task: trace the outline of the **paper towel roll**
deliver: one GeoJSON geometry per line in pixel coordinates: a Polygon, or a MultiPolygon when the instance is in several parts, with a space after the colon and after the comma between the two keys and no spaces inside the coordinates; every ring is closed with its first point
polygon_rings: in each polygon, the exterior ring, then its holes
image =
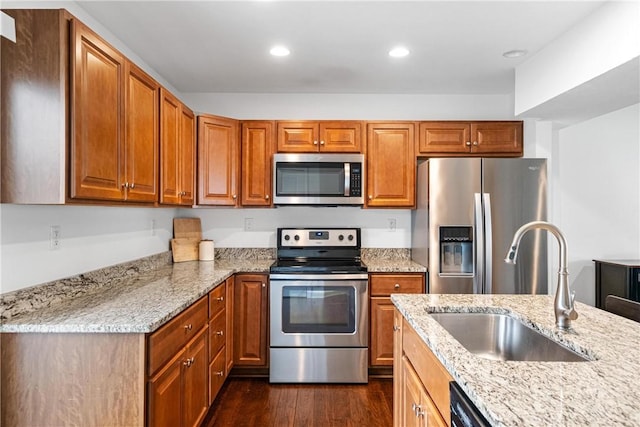
{"type": "Polygon", "coordinates": [[[214,261],[214,242],[211,240],[202,240],[199,244],[199,261],[214,261]]]}

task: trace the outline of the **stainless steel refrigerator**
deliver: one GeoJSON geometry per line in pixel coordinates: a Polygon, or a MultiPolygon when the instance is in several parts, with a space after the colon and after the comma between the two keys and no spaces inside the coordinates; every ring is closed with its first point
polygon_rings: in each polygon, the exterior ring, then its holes
{"type": "Polygon", "coordinates": [[[428,293],[547,294],[547,249],[546,236],[541,229],[525,234],[519,248],[518,261],[515,265],[505,264],[504,259],[515,232],[521,225],[530,221],[547,219],[547,180],[545,159],[506,159],[446,158],[423,161],[418,165],[417,186],[417,208],[412,214],[412,260],[428,267],[428,293]]]}

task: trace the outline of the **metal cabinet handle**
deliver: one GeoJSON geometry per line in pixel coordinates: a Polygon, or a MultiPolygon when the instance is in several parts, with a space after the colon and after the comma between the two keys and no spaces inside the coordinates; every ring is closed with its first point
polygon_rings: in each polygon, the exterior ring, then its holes
{"type": "Polygon", "coordinates": [[[373,196],[371,195],[369,195],[368,198],[370,200],[372,200],[373,196]]]}
{"type": "Polygon", "coordinates": [[[217,296],[216,301],[220,302],[224,301],[224,296],[220,296],[222,297],[218,297],[217,296]]]}
{"type": "Polygon", "coordinates": [[[325,145],[325,141],[321,140],[320,143],[320,145],[325,145]]]}
{"type": "Polygon", "coordinates": [[[221,377],[224,376],[224,372],[222,371],[219,371],[215,372],[215,376],[216,375],[221,377]]]}
{"type": "Polygon", "coordinates": [[[418,415],[416,413],[418,405],[416,403],[412,403],[412,412],[413,410],[414,414],[418,415]]]}
{"type": "Polygon", "coordinates": [[[262,283],[262,288],[265,288],[266,287],[266,283],[262,283]]]}
{"type": "Polygon", "coordinates": [[[129,184],[130,183],[126,182],[122,184],[121,183],[121,187],[124,189],[125,189],[129,188],[129,184]]]}
{"type": "Polygon", "coordinates": [[[400,286],[397,282],[394,286],[394,289],[399,289],[400,287],[400,286]]]}
{"type": "Polygon", "coordinates": [[[478,142],[476,141],[474,141],[473,144],[474,146],[478,146],[478,142]]]}
{"type": "Polygon", "coordinates": [[[189,367],[193,365],[194,361],[194,357],[192,357],[190,358],[185,360],[183,363],[184,366],[189,367]]]}
{"type": "Polygon", "coordinates": [[[266,200],[269,200],[270,198],[271,197],[267,194],[265,197],[266,200]]]}
{"type": "Polygon", "coordinates": [[[221,329],[220,331],[216,331],[215,334],[219,336],[223,336],[223,332],[221,329]]]}
{"type": "Polygon", "coordinates": [[[399,331],[400,329],[401,328],[397,325],[394,325],[393,327],[393,331],[399,331]]]}
{"type": "Polygon", "coordinates": [[[425,411],[423,410],[422,409],[421,405],[417,405],[416,414],[416,416],[420,418],[424,418],[425,416],[425,411]]]}
{"type": "Polygon", "coordinates": [[[237,199],[237,195],[235,194],[233,194],[232,197],[234,200],[237,199]]]}
{"type": "Polygon", "coordinates": [[[318,145],[318,141],[314,141],[313,143],[314,145],[318,145]]]}
{"type": "Polygon", "coordinates": [[[466,146],[471,146],[471,142],[469,141],[467,141],[466,144],[466,146]]]}
{"type": "Polygon", "coordinates": [[[135,185],[133,182],[131,183],[129,188],[132,189],[134,189],[135,185]]]}
{"type": "Polygon", "coordinates": [[[192,329],[192,324],[189,324],[184,326],[185,331],[191,331],[192,329]]]}

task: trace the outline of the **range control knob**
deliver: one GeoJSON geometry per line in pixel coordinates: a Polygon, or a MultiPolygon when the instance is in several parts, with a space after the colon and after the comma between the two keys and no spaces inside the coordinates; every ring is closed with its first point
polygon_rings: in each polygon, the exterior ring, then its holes
{"type": "Polygon", "coordinates": [[[353,241],[354,240],[354,236],[350,234],[349,236],[348,234],[348,239],[349,241],[353,241]]]}
{"type": "Polygon", "coordinates": [[[295,241],[299,241],[300,239],[301,238],[297,235],[295,235],[294,238],[295,241]]]}
{"type": "Polygon", "coordinates": [[[338,237],[339,242],[340,241],[343,241],[344,239],[344,237],[341,233],[338,237]]]}
{"type": "Polygon", "coordinates": [[[290,239],[290,237],[288,234],[284,236],[284,240],[287,241],[291,240],[290,239]]]}

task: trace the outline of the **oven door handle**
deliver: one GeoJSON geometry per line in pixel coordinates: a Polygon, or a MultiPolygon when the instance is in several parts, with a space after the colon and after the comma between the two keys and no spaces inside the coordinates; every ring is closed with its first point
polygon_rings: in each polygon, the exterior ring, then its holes
{"type": "Polygon", "coordinates": [[[368,273],[356,274],[351,273],[347,274],[342,274],[338,273],[336,274],[270,274],[269,277],[270,280],[286,280],[290,281],[309,280],[315,281],[320,280],[326,281],[341,280],[341,281],[348,280],[368,280],[368,273]]]}

